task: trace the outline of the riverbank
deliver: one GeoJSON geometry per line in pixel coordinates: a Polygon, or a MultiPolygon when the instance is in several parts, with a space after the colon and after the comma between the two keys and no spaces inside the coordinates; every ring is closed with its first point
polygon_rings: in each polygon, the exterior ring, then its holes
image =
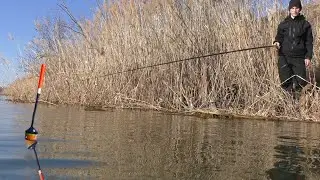
{"type": "MultiPolygon", "coordinates": [[[[184,116],[191,116],[203,119],[221,119],[244,120],[248,120],[271,121],[280,121],[285,122],[283,121],[292,122],[312,122],[316,123],[320,122],[318,118],[313,118],[303,119],[290,116],[284,116],[272,114],[266,115],[243,114],[225,110],[221,109],[198,109],[179,111],[173,111],[169,109],[141,106],[129,106],[125,107],[115,106],[101,106],[79,105],[72,105],[77,107],[86,111],[95,111],[108,112],[112,112],[119,109],[127,109],[143,111],[154,111],[161,112],[165,114],[179,115],[184,116]]],[[[15,103],[34,103],[34,101],[29,101],[15,100],[8,98],[2,98],[3,100],[8,101],[15,103]]],[[[39,100],[39,104],[51,106],[60,106],[61,105],[50,102],[39,100]]],[[[295,108],[299,109],[300,107],[297,103],[295,108]]],[[[67,103],[61,106],[68,106],[67,103]]]]}
{"type": "MultiPolygon", "coordinates": [[[[66,21],[45,21],[36,23],[39,34],[26,50],[24,60],[24,69],[29,73],[27,77],[16,80],[6,90],[6,94],[10,95],[13,100],[26,101],[33,101],[40,63],[45,63],[47,67],[46,77],[41,99],[55,104],[72,104],[86,106],[110,106],[120,108],[136,108],[163,110],[170,112],[185,112],[203,110],[215,113],[217,109],[227,113],[253,117],[285,117],[307,121],[317,121],[320,116],[320,102],[319,91],[314,88],[304,95],[305,100],[298,102],[294,101],[291,96],[283,92],[279,85],[277,65],[277,50],[273,48],[267,48],[207,57],[197,58],[189,61],[142,69],[138,68],[209,54],[262,46],[271,44],[274,38],[278,24],[287,15],[283,8],[263,1],[241,1],[229,0],[221,2],[204,1],[198,2],[185,2],[186,4],[177,4],[172,1],[158,1],[145,2],[126,2],[101,5],[93,20],[77,21],[78,34],[65,27],[66,21]],[[126,73],[113,74],[121,71],[126,73]]],[[[314,49],[319,49],[319,42],[320,22],[317,18],[319,10],[319,5],[309,4],[304,7],[303,11],[312,24],[315,37],[314,49]]],[[[320,51],[315,51],[315,63],[320,51]]]]}
{"type": "MultiPolygon", "coordinates": [[[[147,110],[158,111],[162,112],[166,114],[173,114],[185,116],[192,116],[204,119],[223,119],[244,120],[252,120],[273,121],[278,121],[299,122],[320,122],[318,118],[313,118],[303,119],[290,116],[277,115],[273,115],[271,114],[263,116],[263,115],[246,114],[236,113],[234,112],[221,109],[198,109],[182,111],[171,111],[167,109],[158,109],[160,108],[152,109],[142,108],[134,107],[136,108],[130,107],[132,108],[126,108],[126,109],[147,110]]],[[[83,108],[87,111],[113,111],[114,109],[118,109],[119,107],[94,106],[87,106],[83,108]]],[[[298,104],[296,108],[299,108],[298,104]]]]}

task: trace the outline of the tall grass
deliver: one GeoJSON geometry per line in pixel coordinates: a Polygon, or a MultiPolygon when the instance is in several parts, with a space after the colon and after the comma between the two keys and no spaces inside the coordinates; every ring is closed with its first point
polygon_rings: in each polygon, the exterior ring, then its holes
{"type": "MultiPolygon", "coordinates": [[[[289,96],[281,90],[278,77],[277,62],[277,54],[274,48],[262,49],[204,58],[109,76],[104,75],[111,73],[144,66],[212,53],[272,44],[276,32],[277,26],[286,14],[275,1],[227,0],[222,1],[202,0],[159,0],[145,1],[124,0],[109,4],[102,4],[92,20],[78,21],[78,26],[60,19],[50,20],[44,20],[36,24],[39,35],[35,38],[26,51],[23,61],[26,71],[30,74],[35,76],[38,72],[40,63],[46,63],[48,68],[42,97],[47,101],[61,103],[91,105],[108,105],[124,107],[138,107],[180,111],[202,109],[210,111],[220,110],[248,115],[277,116],[286,116],[304,119],[311,119],[315,120],[320,116],[318,91],[316,91],[306,104],[297,109],[296,102],[289,96]]],[[[316,15],[320,5],[304,6],[304,13],[311,19],[315,36],[315,61],[319,56],[319,20],[316,15]]],[[[31,86],[27,86],[27,80],[23,79],[7,88],[7,93],[16,98],[31,98],[27,95],[21,96],[22,92],[29,94],[31,86]]]]}

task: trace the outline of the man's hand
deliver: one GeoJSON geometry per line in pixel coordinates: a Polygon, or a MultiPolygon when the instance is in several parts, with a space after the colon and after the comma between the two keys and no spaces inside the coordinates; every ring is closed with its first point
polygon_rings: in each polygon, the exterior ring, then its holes
{"type": "Polygon", "coordinates": [[[280,49],[280,43],[278,42],[274,42],[273,45],[276,46],[277,49],[280,49]]]}
{"type": "Polygon", "coordinates": [[[305,59],[305,66],[308,67],[312,64],[311,63],[310,59],[305,59]]]}

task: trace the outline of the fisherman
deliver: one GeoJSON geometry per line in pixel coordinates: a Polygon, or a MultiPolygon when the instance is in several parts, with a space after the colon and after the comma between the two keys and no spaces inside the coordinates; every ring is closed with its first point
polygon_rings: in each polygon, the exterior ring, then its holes
{"type": "Polygon", "coordinates": [[[281,83],[281,87],[285,90],[289,92],[294,94],[297,92],[299,93],[303,87],[307,84],[306,77],[306,69],[311,65],[311,61],[313,54],[313,40],[312,29],[311,25],[301,13],[302,7],[300,0],[291,0],[289,3],[289,15],[278,25],[277,34],[275,40],[273,44],[277,47],[278,51],[279,61],[278,60],[279,75],[281,83]]]}

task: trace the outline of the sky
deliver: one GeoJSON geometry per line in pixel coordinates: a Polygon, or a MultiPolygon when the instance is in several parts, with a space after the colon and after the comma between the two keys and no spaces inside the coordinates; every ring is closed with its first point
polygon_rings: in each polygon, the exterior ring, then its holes
{"type": "Polygon", "coordinates": [[[0,12],[0,86],[6,85],[21,75],[18,65],[18,59],[27,43],[37,36],[34,24],[36,19],[42,19],[46,17],[54,17],[58,15],[62,16],[69,20],[67,15],[61,9],[58,5],[64,2],[77,19],[84,18],[91,19],[97,6],[97,0],[23,0],[7,0],[1,1],[0,12]]]}

